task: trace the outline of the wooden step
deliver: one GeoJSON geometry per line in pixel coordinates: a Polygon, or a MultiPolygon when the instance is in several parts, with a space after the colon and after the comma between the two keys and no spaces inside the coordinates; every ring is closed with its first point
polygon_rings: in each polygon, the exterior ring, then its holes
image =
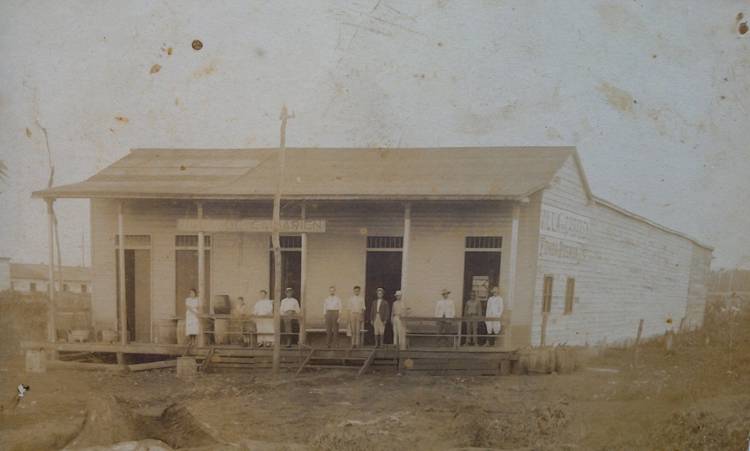
{"type": "Polygon", "coordinates": [[[360,369],[360,366],[356,366],[336,365],[314,364],[308,364],[307,363],[306,368],[316,368],[337,369],[358,370],[360,369]]]}

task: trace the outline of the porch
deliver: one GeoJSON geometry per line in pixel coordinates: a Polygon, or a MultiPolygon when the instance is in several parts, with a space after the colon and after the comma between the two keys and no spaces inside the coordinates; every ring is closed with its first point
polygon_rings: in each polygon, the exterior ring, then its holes
{"type": "MultiPolygon", "coordinates": [[[[449,375],[506,375],[515,370],[519,360],[517,351],[505,351],[490,347],[422,347],[399,350],[396,346],[355,348],[347,347],[324,348],[301,345],[290,348],[282,348],[280,366],[286,371],[298,374],[312,370],[330,369],[347,371],[352,369],[357,376],[370,372],[389,372],[449,375]]],[[[67,369],[123,372],[131,372],[175,367],[177,359],[185,356],[186,345],[139,343],[74,343],[24,342],[20,346],[27,354],[27,371],[43,371],[47,369],[67,369]]],[[[218,346],[198,346],[190,348],[190,356],[196,363],[200,372],[232,370],[239,371],[263,372],[271,370],[273,349],[267,348],[253,348],[234,345],[218,346]]]]}

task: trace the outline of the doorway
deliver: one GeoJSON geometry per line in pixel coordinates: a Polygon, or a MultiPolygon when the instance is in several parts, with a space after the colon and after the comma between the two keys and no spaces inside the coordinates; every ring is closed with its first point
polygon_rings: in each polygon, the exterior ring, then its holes
{"type": "MultiPolygon", "coordinates": [[[[124,249],[125,275],[126,321],[126,327],[128,334],[128,340],[145,343],[151,341],[151,299],[150,286],[151,282],[150,249],[124,249]]],[[[116,282],[118,301],[119,306],[120,282],[119,258],[116,250],[116,282]]]]}
{"type": "MultiPolygon", "coordinates": [[[[198,270],[198,250],[178,249],[175,252],[175,281],[176,285],[175,294],[175,308],[176,316],[181,319],[185,319],[185,299],[189,296],[191,288],[198,290],[199,285],[198,270]]],[[[206,305],[210,302],[208,294],[211,293],[210,280],[210,251],[205,249],[204,254],[205,273],[204,276],[204,289],[207,295],[203,298],[206,305]]]]}
{"type": "MultiPolygon", "coordinates": [[[[372,301],[377,299],[376,289],[380,287],[385,290],[385,299],[391,306],[394,300],[394,293],[401,288],[402,258],[402,252],[400,251],[368,251],[366,259],[365,296],[366,305],[365,318],[370,318],[371,306],[372,301]]],[[[393,334],[392,327],[389,322],[386,326],[383,339],[384,343],[393,343],[393,334]]],[[[374,336],[371,324],[368,323],[365,344],[374,344],[374,336]]]]}
{"type": "MultiPolygon", "coordinates": [[[[280,236],[281,258],[281,298],[285,298],[285,288],[292,288],[294,291],[294,296],[298,301],[301,308],[303,300],[301,298],[301,288],[302,236],[280,236]]],[[[270,298],[274,300],[276,295],[275,290],[276,275],[275,260],[272,241],[271,240],[269,254],[269,266],[270,270],[269,279],[270,286],[269,287],[270,298]]],[[[300,325],[299,320],[292,320],[291,331],[281,330],[285,333],[292,333],[292,344],[298,344],[300,325]]]]}
{"type": "Polygon", "coordinates": [[[501,256],[501,252],[465,252],[464,281],[462,308],[470,296],[473,290],[482,304],[482,311],[485,311],[487,298],[491,295],[490,291],[492,287],[498,285],[499,279],[501,256]]]}
{"type": "MultiPolygon", "coordinates": [[[[301,283],[301,251],[293,250],[282,250],[281,255],[281,276],[282,298],[284,297],[284,293],[286,288],[290,287],[294,289],[294,297],[301,303],[300,295],[301,283]]],[[[270,271],[270,278],[269,276],[270,285],[269,290],[271,299],[275,299],[275,261],[273,252],[270,252],[270,261],[269,265],[270,271]]]]}
{"type": "MultiPolygon", "coordinates": [[[[473,291],[480,302],[482,315],[486,313],[487,300],[491,295],[490,289],[499,284],[500,276],[501,254],[500,250],[501,242],[501,237],[467,237],[467,248],[465,252],[464,273],[463,298],[461,302],[462,312],[473,291]]],[[[485,322],[478,322],[477,335],[486,335],[487,331],[485,322]]],[[[467,324],[462,324],[463,333],[467,332],[467,324]]],[[[479,342],[483,343],[484,339],[479,338],[479,342]]]]}

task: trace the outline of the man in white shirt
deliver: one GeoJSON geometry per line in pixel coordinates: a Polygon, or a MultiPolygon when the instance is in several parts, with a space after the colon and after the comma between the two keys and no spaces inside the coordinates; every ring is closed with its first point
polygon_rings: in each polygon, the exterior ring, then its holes
{"type": "Polygon", "coordinates": [[[324,301],[324,305],[323,310],[325,319],[327,347],[330,348],[332,344],[337,337],[338,333],[338,324],[339,312],[342,308],[342,303],[339,297],[335,295],[336,291],[335,286],[329,286],[329,296],[324,301]]]}
{"type": "Polygon", "coordinates": [[[261,299],[256,302],[254,306],[253,313],[254,316],[260,316],[264,318],[256,318],[256,327],[259,346],[263,347],[265,346],[269,347],[273,345],[274,325],[272,316],[273,314],[273,301],[268,298],[266,290],[260,290],[260,295],[261,299]]]}
{"type": "MultiPolygon", "coordinates": [[[[504,309],[504,303],[503,299],[500,295],[500,288],[496,286],[492,288],[492,296],[487,301],[485,316],[492,318],[492,317],[497,318],[501,317],[504,309]]],[[[486,321],[487,335],[499,335],[501,331],[501,322],[497,320],[493,321],[486,321]]],[[[485,343],[485,346],[490,346],[495,344],[496,337],[489,337],[485,343]]]]}
{"type": "Polygon", "coordinates": [[[358,286],[353,286],[353,296],[348,300],[349,318],[349,331],[351,338],[351,343],[352,347],[359,347],[361,344],[361,332],[364,312],[365,310],[365,303],[364,299],[361,295],[361,288],[358,286]]]}
{"type": "Polygon", "coordinates": [[[300,308],[299,301],[294,296],[294,289],[290,287],[285,290],[286,297],[280,302],[280,312],[282,316],[283,324],[283,330],[286,346],[286,347],[290,347],[292,343],[293,331],[293,324],[294,320],[293,315],[298,315],[300,312],[300,308]]]}
{"type": "Polygon", "coordinates": [[[410,309],[406,307],[402,298],[402,291],[399,290],[395,292],[395,300],[391,307],[392,312],[391,321],[393,331],[394,343],[397,345],[398,349],[405,350],[406,348],[406,331],[405,324],[402,320],[408,313],[410,309]]]}
{"type": "MultiPolygon", "coordinates": [[[[442,298],[436,302],[435,313],[435,317],[440,318],[455,318],[455,305],[453,300],[449,298],[451,292],[447,289],[444,288],[441,292],[442,298]]],[[[438,321],[439,333],[441,336],[439,342],[447,345],[448,341],[447,335],[451,333],[452,329],[452,321],[438,321]]]]}

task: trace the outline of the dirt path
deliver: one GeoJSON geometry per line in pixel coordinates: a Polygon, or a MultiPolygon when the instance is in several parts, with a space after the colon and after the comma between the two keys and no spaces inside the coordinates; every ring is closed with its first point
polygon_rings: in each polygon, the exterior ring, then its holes
{"type": "Polygon", "coordinates": [[[632,351],[611,349],[583,364],[584,368],[567,375],[484,377],[465,378],[417,375],[371,374],[355,380],[350,373],[310,373],[296,380],[288,373],[278,382],[265,373],[233,373],[201,374],[189,383],[177,379],[172,369],[128,374],[56,370],[41,374],[25,374],[22,356],[0,358],[0,402],[7,404],[19,383],[30,384],[31,390],[15,411],[0,413],[0,450],[33,450],[60,449],[77,437],[92,409],[102,399],[116,399],[118,415],[112,417],[138,420],[119,420],[120,428],[110,435],[123,439],[163,438],[180,449],[208,442],[190,433],[204,431],[228,446],[208,446],[201,449],[239,449],[232,443],[250,449],[374,450],[433,450],[478,447],[502,449],[681,450],[746,449],[750,426],[750,314],[745,315],[729,341],[723,338],[723,323],[711,333],[700,332],[679,336],[673,353],[667,354],[658,339],[643,346],[637,368],[632,368],[632,351]],[[176,440],[163,433],[164,428],[176,430],[183,440],[176,440]],[[136,427],[138,434],[125,427],[125,423],[151,426],[136,427]]]}
{"type": "Polygon", "coordinates": [[[613,371],[582,370],[570,375],[455,378],[451,377],[374,374],[355,380],[350,375],[333,372],[312,374],[296,380],[287,375],[279,383],[262,374],[205,374],[189,382],[179,381],[171,370],[119,375],[96,372],[53,371],[43,374],[25,374],[18,358],[0,369],[2,393],[12,393],[18,380],[31,385],[33,390],[14,413],[3,415],[0,427],[0,449],[58,449],[72,439],[82,425],[91,399],[114,395],[128,411],[154,416],[176,402],[230,444],[253,440],[261,443],[302,444],[312,449],[349,450],[413,449],[428,450],[468,447],[491,447],[501,449],[720,449],[740,449],[750,428],[750,378],[737,373],[706,387],[697,382],[710,368],[694,364],[689,372],[689,353],[665,358],[660,348],[644,350],[644,366],[635,371],[623,364],[626,356],[614,351],[588,365],[617,369],[613,371]]]}

